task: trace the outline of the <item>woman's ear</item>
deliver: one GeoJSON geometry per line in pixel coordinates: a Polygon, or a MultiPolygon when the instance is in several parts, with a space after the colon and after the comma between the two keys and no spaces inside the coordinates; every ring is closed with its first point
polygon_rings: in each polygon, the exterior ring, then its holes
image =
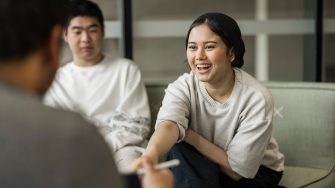
{"type": "Polygon", "coordinates": [[[234,47],[230,48],[229,53],[230,62],[233,62],[235,59],[235,52],[233,48],[234,47]]]}
{"type": "Polygon", "coordinates": [[[230,60],[232,63],[235,59],[235,56],[231,56],[230,60]]]}

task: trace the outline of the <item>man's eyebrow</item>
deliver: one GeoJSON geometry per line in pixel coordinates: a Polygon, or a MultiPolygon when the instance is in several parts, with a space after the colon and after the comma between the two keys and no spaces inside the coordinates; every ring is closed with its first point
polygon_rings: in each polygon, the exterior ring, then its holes
{"type": "Polygon", "coordinates": [[[81,30],[85,28],[78,26],[77,26],[73,26],[69,29],[74,30],[81,30]]]}
{"type": "MultiPolygon", "coordinates": [[[[218,42],[216,41],[207,41],[203,42],[203,44],[207,44],[211,43],[218,44],[218,42]]],[[[196,42],[191,42],[193,41],[189,42],[187,43],[189,44],[196,44],[196,42]]]]}
{"type": "Polygon", "coordinates": [[[93,24],[86,27],[78,26],[73,26],[72,25],[71,30],[81,30],[93,28],[97,28],[100,26],[97,24],[93,24]]]}

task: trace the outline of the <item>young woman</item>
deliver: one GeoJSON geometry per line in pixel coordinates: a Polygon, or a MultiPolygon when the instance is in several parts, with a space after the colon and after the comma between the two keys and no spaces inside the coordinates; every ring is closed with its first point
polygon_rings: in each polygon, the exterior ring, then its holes
{"type": "MultiPolygon", "coordinates": [[[[249,74],[240,69],[244,63],[243,57],[245,49],[240,30],[234,19],[222,13],[206,13],[197,18],[190,27],[186,39],[187,60],[192,71],[179,77],[176,81],[168,86],[157,120],[155,131],[150,140],[144,155],[148,156],[153,162],[157,162],[161,156],[167,154],[168,159],[177,158],[181,161],[181,165],[172,169],[175,176],[175,187],[222,187],[226,188],[235,187],[246,187],[269,188],[276,187],[281,178],[284,167],[284,156],[279,152],[277,144],[272,137],[272,120],[274,107],[272,97],[268,90],[249,74]]],[[[141,158],[133,164],[135,169],[141,167],[141,158]]]]}

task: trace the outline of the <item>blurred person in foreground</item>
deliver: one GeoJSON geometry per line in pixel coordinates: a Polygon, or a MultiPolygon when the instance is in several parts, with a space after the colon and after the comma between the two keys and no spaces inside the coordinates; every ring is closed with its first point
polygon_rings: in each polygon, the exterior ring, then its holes
{"type": "MultiPolygon", "coordinates": [[[[49,187],[121,187],[127,187],[128,182],[117,171],[112,155],[107,145],[95,126],[87,122],[79,115],[69,112],[44,106],[41,101],[42,96],[51,84],[59,64],[60,50],[60,38],[65,21],[68,4],[66,0],[49,1],[41,0],[0,0],[0,121],[0,187],[26,187],[30,188],[49,187]]],[[[152,188],[172,187],[173,176],[167,169],[161,170],[154,170],[151,163],[147,159],[143,159],[145,173],[140,178],[143,187],[152,188]]]]}

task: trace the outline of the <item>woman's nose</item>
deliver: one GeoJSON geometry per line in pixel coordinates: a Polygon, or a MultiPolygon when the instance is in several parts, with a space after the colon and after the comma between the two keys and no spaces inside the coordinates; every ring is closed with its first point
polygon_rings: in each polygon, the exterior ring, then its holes
{"type": "Polygon", "coordinates": [[[202,60],[206,58],[206,57],[205,53],[203,49],[199,48],[196,53],[196,60],[202,60]]]}

